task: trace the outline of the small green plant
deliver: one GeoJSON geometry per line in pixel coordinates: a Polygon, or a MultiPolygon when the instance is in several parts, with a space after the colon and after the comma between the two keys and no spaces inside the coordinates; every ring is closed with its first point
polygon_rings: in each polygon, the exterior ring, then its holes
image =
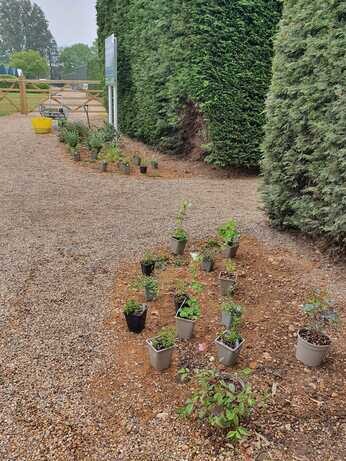
{"type": "MultiPolygon", "coordinates": [[[[245,383],[235,376],[225,375],[216,370],[207,370],[200,370],[196,375],[197,383],[197,388],[187,401],[184,407],[177,411],[181,416],[190,417],[195,415],[200,419],[207,422],[212,427],[227,431],[226,435],[227,439],[234,443],[242,439],[248,435],[247,429],[242,426],[242,422],[248,418],[255,406],[262,404],[264,399],[258,398],[257,399],[249,383],[245,383]]],[[[247,374],[247,369],[243,374],[247,374]]]]}
{"type": "Polygon", "coordinates": [[[133,315],[141,312],[142,310],[142,304],[134,300],[128,300],[125,305],[123,312],[127,315],[133,315]]]}
{"type": "Polygon", "coordinates": [[[157,255],[156,257],[152,252],[148,251],[145,251],[143,258],[142,257],[142,262],[145,264],[151,264],[156,263],[157,259],[157,255]]]}
{"type": "Polygon", "coordinates": [[[223,225],[219,227],[217,231],[219,236],[223,241],[225,245],[227,245],[231,246],[238,242],[239,240],[240,234],[238,230],[237,229],[237,222],[233,219],[223,225]]]}
{"type": "Polygon", "coordinates": [[[335,325],[338,320],[338,316],[336,312],[332,309],[332,302],[328,298],[326,293],[319,291],[315,291],[312,295],[302,307],[304,313],[308,315],[310,319],[309,329],[317,333],[322,334],[324,329],[327,325],[335,325]]]}
{"type": "Polygon", "coordinates": [[[103,139],[103,142],[108,143],[117,143],[119,136],[115,128],[111,123],[105,122],[104,126],[98,130],[103,139]]]}
{"type": "Polygon", "coordinates": [[[239,331],[240,318],[234,318],[232,326],[230,330],[226,330],[222,332],[218,335],[218,339],[226,345],[233,349],[235,349],[242,341],[242,337],[239,331]]]}
{"type": "Polygon", "coordinates": [[[196,299],[192,298],[191,298],[187,301],[186,305],[179,310],[178,315],[181,318],[194,321],[198,319],[199,318],[201,314],[201,310],[200,305],[196,299]]]}
{"type": "Polygon", "coordinates": [[[236,266],[235,262],[234,262],[230,259],[226,261],[225,266],[225,271],[228,275],[232,275],[235,274],[236,270],[236,266]]]}
{"type": "Polygon", "coordinates": [[[75,130],[64,129],[64,142],[72,149],[76,149],[80,141],[79,135],[77,131],[75,130]]]}
{"type": "Polygon", "coordinates": [[[180,382],[181,383],[186,383],[190,378],[190,372],[189,368],[180,368],[177,372],[180,382]]]}
{"type": "Polygon", "coordinates": [[[177,296],[181,296],[186,294],[189,288],[189,284],[186,280],[178,279],[176,279],[174,285],[174,291],[177,296]]]}
{"type": "Polygon", "coordinates": [[[125,158],[121,158],[120,161],[121,165],[126,166],[124,167],[128,167],[130,166],[130,162],[126,159],[125,158]]]}
{"type": "Polygon", "coordinates": [[[172,232],[172,237],[180,241],[187,241],[188,239],[188,235],[184,228],[183,227],[183,223],[186,217],[188,209],[191,207],[191,203],[189,201],[185,200],[184,200],[181,205],[178,211],[176,218],[176,227],[173,233],[172,232]]]}
{"type": "Polygon", "coordinates": [[[243,310],[242,306],[234,302],[232,298],[229,298],[229,299],[222,303],[221,308],[222,311],[228,314],[233,318],[237,317],[241,318],[243,314],[243,310]]]}
{"type": "Polygon", "coordinates": [[[162,350],[172,347],[175,343],[176,333],[174,328],[163,328],[159,333],[158,335],[151,339],[151,343],[155,350],[159,351],[162,350]]]}
{"type": "Polygon", "coordinates": [[[154,296],[156,297],[159,291],[159,287],[158,280],[151,276],[140,275],[138,278],[132,285],[133,290],[134,289],[145,289],[149,292],[154,296]]]}
{"type": "Polygon", "coordinates": [[[152,159],[151,161],[151,165],[153,168],[157,168],[158,166],[158,161],[156,159],[152,159]]]}
{"type": "Polygon", "coordinates": [[[208,241],[203,248],[201,252],[201,259],[204,261],[213,261],[217,254],[219,253],[220,249],[220,244],[218,241],[214,240],[208,240],[208,241]]]}
{"type": "Polygon", "coordinates": [[[102,149],[104,142],[104,140],[102,134],[99,130],[94,130],[96,131],[90,131],[88,136],[87,139],[87,145],[89,149],[98,152],[102,149]]]}
{"type": "Polygon", "coordinates": [[[105,146],[104,146],[100,159],[105,160],[109,163],[114,163],[119,161],[123,159],[122,154],[116,144],[109,144],[105,146]]]}

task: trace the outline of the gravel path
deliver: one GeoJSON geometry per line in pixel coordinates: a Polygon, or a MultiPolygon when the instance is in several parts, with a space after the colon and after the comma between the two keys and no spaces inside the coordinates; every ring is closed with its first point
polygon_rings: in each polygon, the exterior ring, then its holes
{"type": "MultiPolygon", "coordinates": [[[[110,174],[103,175],[64,160],[55,136],[36,137],[32,132],[29,118],[17,115],[0,118],[0,191],[1,205],[0,228],[0,351],[0,460],[72,460],[76,459],[117,460],[113,447],[108,445],[103,421],[93,403],[86,397],[89,384],[105,365],[108,339],[102,324],[109,312],[109,293],[113,283],[113,271],[123,258],[136,256],[147,247],[165,242],[167,234],[174,223],[174,214],[183,198],[193,201],[188,227],[192,237],[201,237],[213,232],[218,224],[233,215],[239,220],[244,230],[267,242],[297,246],[291,237],[274,233],[267,227],[263,213],[258,207],[256,178],[241,178],[226,180],[199,178],[166,181],[147,179],[141,181],[110,174]]],[[[335,279],[333,266],[326,267],[329,278],[335,279]]]]}

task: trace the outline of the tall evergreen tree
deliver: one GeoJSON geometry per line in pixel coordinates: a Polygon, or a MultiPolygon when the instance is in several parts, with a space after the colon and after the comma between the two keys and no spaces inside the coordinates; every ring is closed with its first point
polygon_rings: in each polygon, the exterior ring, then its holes
{"type": "Polygon", "coordinates": [[[276,41],[272,83],[267,105],[267,121],[264,148],[264,177],[265,181],[264,198],[267,210],[273,225],[294,228],[315,236],[323,236],[346,249],[346,146],[345,137],[346,115],[345,73],[346,25],[346,0],[286,0],[279,36],[276,41]]]}

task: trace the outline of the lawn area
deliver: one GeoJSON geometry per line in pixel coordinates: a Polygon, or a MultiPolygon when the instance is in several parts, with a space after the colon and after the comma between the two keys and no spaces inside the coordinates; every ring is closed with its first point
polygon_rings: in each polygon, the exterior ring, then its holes
{"type": "MultiPolygon", "coordinates": [[[[40,103],[46,99],[46,95],[33,93],[33,94],[28,93],[27,95],[28,99],[29,111],[33,111],[40,103]]],[[[18,112],[12,104],[6,99],[2,99],[0,102],[0,116],[9,115],[18,112]]],[[[8,98],[10,98],[18,108],[20,107],[19,94],[8,94],[8,98]]]]}

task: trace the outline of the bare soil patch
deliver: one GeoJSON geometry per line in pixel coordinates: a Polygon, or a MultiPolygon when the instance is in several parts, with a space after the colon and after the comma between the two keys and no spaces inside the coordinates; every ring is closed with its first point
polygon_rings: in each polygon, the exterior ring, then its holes
{"type": "MultiPolygon", "coordinates": [[[[114,340],[112,354],[114,362],[103,375],[96,379],[91,389],[91,393],[108,402],[108,409],[116,422],[112,435],[119,447],[119,459],[153,460],[160,459],[227,460],[236,455],[241,460],[265,459],[278,460],[342,460],[346,449],[345,440],[340,435],[346,433],[344,378],[346,370],[345,341],[345,330],[341,329],[332,334],[332,351],[325,365],[319,369],[307,369],[295,359],[296,332],[307,322],[299,307],[316,286],[306,276],[319,264],[284,249],[270,249],[251,236],[244,236],[236,259],[239,278],[234,300],[245,307],[245,320],[241,332],[246,341],[235,369],[251,368],[254,372],[250,380],[255,389],[269,392],[271,397],[265,410],[256,410],[248,424],[253,436],[235,449],[225,443],[221,434],[216,434],[197,422],[182,420],[174,413],[191,391],[191,384],[178,384],[177,372],[179,368],[222,367],[217,361],[214,340],[223,328],[220,323],[220,300],[217,274],[223,267],[222,259],[218,258],[215,271],[209,274],[200,271],[199,280],[207,286],[199,298],[202,306],[202,316],[196,325],[195,336],[191,341],[178,343],[173,365],[167,372],[159,373],[149,367],[145,339],[155,335],[162,326],[173,325],[175,312],[172,289],[175,279],[189,279],[187,266],[189,257],[177,258],[170,257],[167,267],[157,272],[161,289],[159,298],[150,304],[146,328],[141,335],[128,333],[122,311],[125,302],[131,297],[144,302],[144,295],[130,290],[129,285],[140,272],[139,262],[122,265],[117,272],[113,298],[114,311],[105,326],[114,340]],[[117,393],[116,404],[110,397],[117,393]]],[[[337,304],[344,319],[346,304],[342,297],[337,304]]],[[[189,249],[199,249],[201,244],[197,243],[189,249]]],[[[169,255],[162,249],[161,254],[169,255]]]]}

